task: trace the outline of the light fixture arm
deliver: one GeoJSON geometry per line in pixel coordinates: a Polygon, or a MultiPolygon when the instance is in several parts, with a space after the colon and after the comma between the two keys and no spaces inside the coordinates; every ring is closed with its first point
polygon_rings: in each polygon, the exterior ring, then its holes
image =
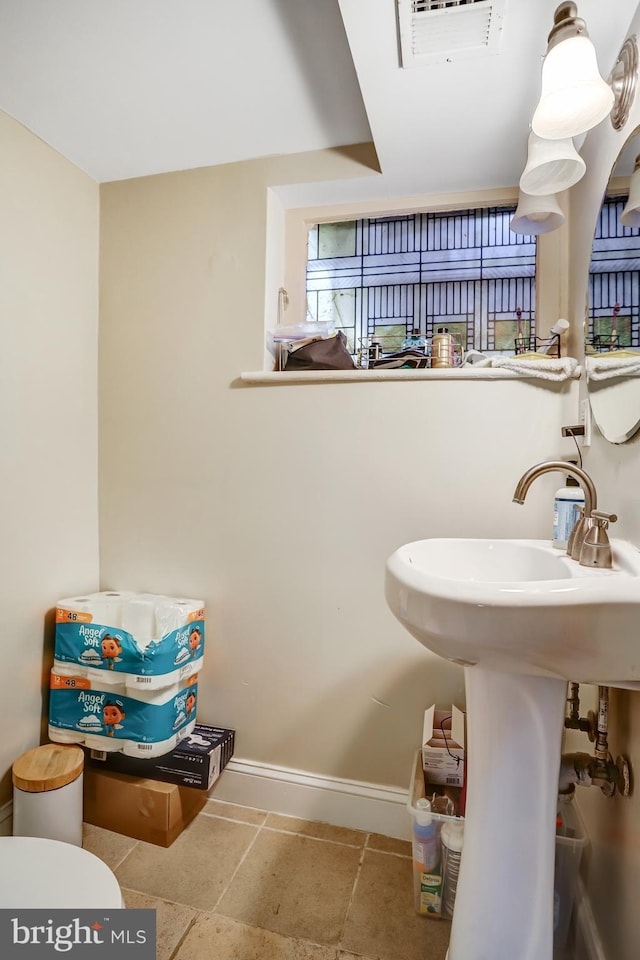
{"type": "Polygon", "coordinates": [[[549,34],[547,52],[559,43],[576,36],[582,36],[589,39],[586,22],[577,16],[577,4],[568,0],[559,5],[554,14],[554,25],[549,34]]]}

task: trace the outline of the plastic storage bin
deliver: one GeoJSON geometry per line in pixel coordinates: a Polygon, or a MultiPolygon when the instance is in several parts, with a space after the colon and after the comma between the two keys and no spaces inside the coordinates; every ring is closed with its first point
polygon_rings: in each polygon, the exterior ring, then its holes
{"type": "Polygon", "coordinates": [[[556,835],[555,875],[554,884],[554,949],[564,949],[567,938],[574,904],[578,877],[582,857],[588,842],[585,829],[576,806],[572,800],[561,798],[558,806],[559,820],[556,835]]]}
{"type": "MultiPolygon", "coordinates": [[[[566,944],[576,893],[578,875],[583,854],[588,842],[585,829],[575,803],[570,799],[560,798],[558,807],[559,821],[556,832],[556,844],[554,890],[554,950],[562,950],[566,944]]],[[[443,905],[442,859],[437,869],[422,874],[414,857],[413,879],[415,908],[419,914],[434,917],[446,917],[452,915],[443,905]]],[[[417,801],[425,796],[425,786],[422,766],[421,751],[416,752],[409,788],[408,809],[412,823],[412,837],[415,837],[415,825],[418,821],[419,811],[417,801]]],[[[431,813],[439,841],[443,823],[464,824],[464,818],[431,813]]]]}
{"type": "Polygon", "coordinates": [[[407,807],[411,818],[412,832],[412,845],[414,904],[417,913],[434,918],[446,917],[447,913],[443,908],[443,890],[447,880],[443,875],[443,865],[441,841],[441,830],[445,823],[459,824],[464,823],[463,818],[445,815],[431,810],[426,815],[430,822],[425,824],[425,810],[419,802],[425,798],[425,785],[422,764],[422,752],[417,750],[415,757],[409,789],[409,796],[407,807]],[[437,859],[432,855],[435,848],[438,852],[437,859]]]}

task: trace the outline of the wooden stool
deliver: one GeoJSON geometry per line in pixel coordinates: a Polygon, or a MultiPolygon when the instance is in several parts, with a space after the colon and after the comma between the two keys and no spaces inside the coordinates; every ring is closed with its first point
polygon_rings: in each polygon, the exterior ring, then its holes
{"type": "Polygon", "coordinates": [[[13,791],[13,835],[47,838],[82,846],[83,794],[83,779],[84,753],[80,747],[73,745],[49,744],[29,750],[15,761],[12,769],[13,791]]]}

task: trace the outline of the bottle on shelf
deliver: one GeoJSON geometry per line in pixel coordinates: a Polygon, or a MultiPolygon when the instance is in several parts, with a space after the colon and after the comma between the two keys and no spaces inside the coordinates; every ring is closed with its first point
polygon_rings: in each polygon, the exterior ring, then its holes
{"type": "Polygon", "coordinates": [[[439,868],[440,862],[440,848],[437,823],[433,818],[429,799],[421,798],[416,801],[413,823],[413,838],[412,847],[415,908],[418,913],[439,915],[441,911],[441,880],[439,868]]]}
{"type": "Polygon", "coordinates": [[[462,853],[464,829],[464,823],[446,822],[442,825],[441,834],[442,858],[442,914],[452,918],[455,901],[462,853]]]}
{"type": "Polygon", "coordinates": [[[446,368],[454,366],[454,347],[453,338],[447,327],[438,327],[437,331],[432,340],[431,359],[431,366],[435,368],[446,368]]]}
{"type": "Polygon", "coordinates": [[[412,349],[422,351],[424,351],[426,346],[426,339],[420,332],[419,328],[414,327],[410,335],[407,336],[403,342],[402,349],[412,349]]]}
{"type": "Polygon", "coordinates": [[[368,367],[372,367],[376,361],[382,357],[382,346],[378,337],[374,335],[370,341],[368,349],[368,367]]]}

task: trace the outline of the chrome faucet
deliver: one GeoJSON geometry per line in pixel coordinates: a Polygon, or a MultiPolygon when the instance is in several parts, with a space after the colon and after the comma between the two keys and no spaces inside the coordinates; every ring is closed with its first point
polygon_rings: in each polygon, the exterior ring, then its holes
{"type": "Polygon", "coordinates": [[[533,481],[545,473],[557,471],[572,474],[580,483],[584,492],[584,506],[571,532],[567,546],[566,553],[582,565],[605,568],[611,568],[612,562],[611,549],[607,532],[608,523],[617,521],[617,516],[613,514],[609,515],[597,511],[597,496],[595,486],[588,474],[576,466],[565,461],[549,460],[535,465],[525,472],[518,482],[513,497],[514,502],[523,504],[530,486],[533,481]]]}

